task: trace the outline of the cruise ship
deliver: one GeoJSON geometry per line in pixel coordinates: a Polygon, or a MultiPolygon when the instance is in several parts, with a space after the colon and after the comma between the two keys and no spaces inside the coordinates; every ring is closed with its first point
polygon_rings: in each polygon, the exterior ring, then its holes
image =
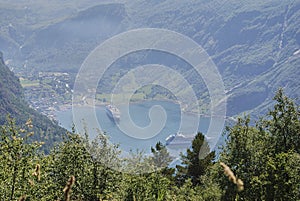
{"type": "Polygon", "coordinates": [[[166,143],[166,146],[177,145],[190,145],[194,138],[194,136],[192,135],[186,136],[181,133],[175,133],[177,134],[170,135],[165,139],[166,143]]]}
{"type": "Polygon", "coordinates": [[[121,114],[119,110],[116,106],[112,105],[107,105],[106,108],[106,112],[109,117],[110,118],[115,121],[118,122],[120,120],[120,116],[121,114]]]}

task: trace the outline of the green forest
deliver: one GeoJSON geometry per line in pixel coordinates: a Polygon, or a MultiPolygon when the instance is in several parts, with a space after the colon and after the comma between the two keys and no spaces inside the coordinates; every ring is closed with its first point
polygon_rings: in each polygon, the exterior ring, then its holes
{"type": "Polygon", "coordinates": [[[35,134],[32,120],[28,120],[23,126],[17,126],[14,119],[8,117],[6,123],[0,127],[0,200],[125,200],[139,201],[152,200],[192,200],[300,200],[300,113],[299,106],[279,89],[274,98],[274,105],[265,116],[254,122],[248,116],[240,117],[235,124],[226,128],[226,143],[217,157],[214,152],[199,154],[200,148],[208,145],[202,133],[198,133],[195,137],[190,148],[181,155],[182,164],[172,168],[167,165],[172,160],[166,148],[162,143],[158,142],[155,147],[150,147],[152,154],[147,157],[138,152],[132,153],[132,157],[125,159],[121,157],[118,145],[111,145],[107,136],[101,132],[95,140],[89,140],[86,134],[67,133],[62,141],[52,147],[51,151],[46,154],[42,151],[44,142],[30,140],[35,134]],[[145,168],[149,173],[144,173],[145,168]]]}

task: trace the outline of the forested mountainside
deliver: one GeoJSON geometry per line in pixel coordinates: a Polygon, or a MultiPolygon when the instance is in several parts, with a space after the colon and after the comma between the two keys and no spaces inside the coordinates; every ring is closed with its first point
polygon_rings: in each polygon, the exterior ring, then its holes
{"type": "MultiPolygon", "coordinates": [[[[300,4],[299,0],[291,1],[269,0],[261,2],[257,0],[243,2],[235,0],[231,0],[224,2],[216,0],[210,1],[180,1],[166,0],[164,1],[121,1],[117,3],[96,3],[92,1],[81,2],[77,1],[65,1],[61,7],[57,6],[55,2],[33,4],[22,2],[3,3],[1,7],[1,18],[6,19],[1,21],[0,40],[1,48],[14,65],[16,71],[23,71],[22,65],[26,62],[27,72],[50,71],[62,71],[76,74],[86,56],[98,45],[104,40],[118,33],[135,28],[160,28],[172,30],[188,36],[201,45],[209,54],[217,66],[224,81],[228,99],[228,116],[234,115],[249,111],[255,114],[263,113],[270,105],[272,96],[279,87],[284,87],[287,94],[292,98],[299,97],[300,93],[298,88],[299,84],[300,36],[300,4]]],[[[148,63],[154,62],[173,66],[178,69],[182,68],[181,63],[173,64],[166,62],[164,55],[160,57],[154,57],[143,51],[139,56],[135,55],[131,60],[136,66],[148,55],[148,63]]],[[[187,71],[184,75],[196,85],[198,94],[204,94],[207,90],[201,78],[195,77],[193,71],[187,71]]],[[[122,63],[116,68],[115,75],[125,71],[124,67],[129,63],[122,63]]],[[[206,95],[198,99],[208,99],[206,95]]]]}
{"type": "Polygon", "coordinates": [[[56,142],[61,141],[62,137],[66,132],[66,130],[60,127],[59,127],[57,123],[50,120],[45,116],[39,113],[33,109],[29,107],[28,103],[24,99],[23,90],[20,83],[18,78],[9,69],[3,62],[3,56],[0,52],[0,115],[0,125],[2,125],[6,122],[8,115],[12,118],[16,118],[16,123],[19,125],[26,124],[24,123],[31,119],[35,134],[32,139],[35,140],[43,141],[46,143],[45,150],[46,150],[50,147],[56,142]]]}

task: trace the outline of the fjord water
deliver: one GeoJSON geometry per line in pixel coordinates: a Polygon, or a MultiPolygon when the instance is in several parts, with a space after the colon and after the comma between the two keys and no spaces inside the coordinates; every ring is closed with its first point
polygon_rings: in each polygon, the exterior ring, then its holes
{"type": "MultiPolygon", "coordinates": [[[[109,136],[110,142],[117,144],[119,144],[121,149],[126,152],[139,150],[149,154],[151,146],[154,146],[159,141],[165,144],[165,139],[170,135],[179,132],[189,135],[195,135],[194,127],[197,126],[197,131],[200,131],[205,134],[207,132],[210,121],[210,117],[200,117],[200,122],[198,117],[194,114],[181,113],[180,106],[179,104],[169,101],[146,101],[138,103],[133,103],[129,105],[129,113],[132,120],[138,127],[145,127],[150,124],[149,113],[152,106],[161,106],[165,110],[167,117],[166,123],[160,132],[156,135],[148,139],[138,139],[138,137],[132,137],[121,131],[118,126],[119,124],[125,125],[130,123],[128,118],[122,118],[122,112],[126,111],[125,109],[125,105],[118,106],[121,112],[121,117],[120,122],[116,123],[106,114],[105,106],[96,106],[95,110],[98,123],[101,128],[97,127],[99,126],[94,124],[93,128],[88,128],[89,135],[92,139],[97,133],[97,128],[104,132],[109,136]],[[179,131],[181,118],[185,120],[180,130],[179,131]]],[[[56,117],[59,124],[69,130],[71,129],[73,120],[72,119],[72,109],[57,112],[56,117]]],[[[83,122],[88,123],[92,117],[88,112],[88,107],[81,107],[76,111],[80,111],[85,116],[83,122]]],[[[179,151],[184,151],[191,145],[185,145],[169,149],[172,155],[177,155],[179,151]]],[[[160,116],[156,117],[160,119],[160,116]]],[[[149,132],[153,132],[150,129],[149,132]]]]}

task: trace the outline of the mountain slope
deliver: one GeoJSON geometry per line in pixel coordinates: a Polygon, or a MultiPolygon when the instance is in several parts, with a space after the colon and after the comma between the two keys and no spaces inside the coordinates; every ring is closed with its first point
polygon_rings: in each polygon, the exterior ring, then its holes
{"type": "Polygon", "coordinates": [[[50,147],[56,142],[60,140],[62,136],[66,133],[66,130],[58,126],[57,123],[51,121],[46,117],[40,114],[33,109],[25,102],[23,94],[23,90],[20,84],[19,80],[9,69],[3,62],[3,56],[0,51],[0,115],[0,125],[4,124],[6,120],[7,114],[11,117],[16,119],[16,123],[20,125],[24,124],[30,117],[33,123],[35,134],[33,138],[35,140],[40,140],[45,142],[46,144],[44,148],[46,151],[50,147]]]}
{"type": "MultiPolygon", "coordinates": [[[[89,52],[104,40],[120,32],[135,28],[149,27],[169,29],[187,35],[201,45],[209,54],[217,66],[223,78],[228,97],[228,115],[231,116],[245,112],[264,113],[264,108],[270,107],[270,101],[278,87],[284,87],[288,97],[299,97],[300,92],[298,88],[300,72],[298,68],[299,64],[300,34],[300,1],[267,0],[262,2],[257,0],[243,2],[236,0],[222,1],[214,0],[210,1],[150,0],[139,1],[131,0],[123,3],[102,4],[98,5],[92,4],[90,8],[79,11],[75,9],[64,12],[64,17],[55,17],[50,21],[39,22],[39,26],[31,26],[31,34],[23,30],[23,26],[15,27],[14,34],[0,35],[0,39],[11,48],[8,55],[14,55],[23,61],[28,59],[28,66],[34,71],[53,71],[58,70],[76,73],[89,52]],[[12,41],[19,41],[23,34],[24,46],[20,49],[14,49],[12,41]]],[[[197,94],[205,94],[207,90],[204,84],[195,75],[194,71],[190,70],[184,74],[196,87],[197,94]]],[[[152,63],[169,64],[165,56],[157,57],[148,55],[147,62],[152,63]]],[[[130,60],[137,66],[146,54],[141,54],[130,60]]],[[[117,68],[124,72],[129,63],[123,63],[117,68]]],[[[184,68],[182,63],[177,63],[177,69],[184,68]]],[[[76,0],[72,5],[80,5],[76,0]]],[[[47,14],[51,11],[50,5],[47,14]]]]}
{"type": "Polygon", "coordinates": [[[259,1],[250,1],[244,2],[233,0],[224,2],[216,1],[195,1],[191,2],[175,1],[166,0],[161,2],[147,1],[132,2],[130,6],[140,8],[128,13],[131,19],[136,19],[136,27],[147,26],[159,28],[165,28],[173,30],[189,36],[205,48],[216,64],[223,78],[227,92],[228,102],[228,107],[227,111],[229,116],[239,114],[245,111],[254,111],[256,114],[263,113],[262,109],[267,107],[262,107],[270,104],[270,100],[274,95],[275,91],[280,87],[285,87],[285,90],[290,97],[299,97],[300,91],[298,87],[300,83],[298,77],[300,77],[299,64],[299,53],[295,54],[300,48],[300,11],[300,1],[281,1],[277,0],[259,1]],[[145,10],[141,8],[150,8],[145,10]]]}
{"type": "Polygon", "coordinates": [[[40,65],[39,70],[48,70],[48,69],[60,71],[66,70],[69,71],[76,71],[80,66],[82,62],[88,54],[91,51],[101,42],[114,35],[121,32],[125,29],[123,22],[126,17],[125,8],[123,4],[105,4],[101,5],[95,6],[79,12],[65,19],[62,19],[58,22],[36,29],[32,35],[28,38],[22,47],[21,52],[22,57],[30,62],[27,64],[34,66],[43,63],[43,65],[40,65]]]}

